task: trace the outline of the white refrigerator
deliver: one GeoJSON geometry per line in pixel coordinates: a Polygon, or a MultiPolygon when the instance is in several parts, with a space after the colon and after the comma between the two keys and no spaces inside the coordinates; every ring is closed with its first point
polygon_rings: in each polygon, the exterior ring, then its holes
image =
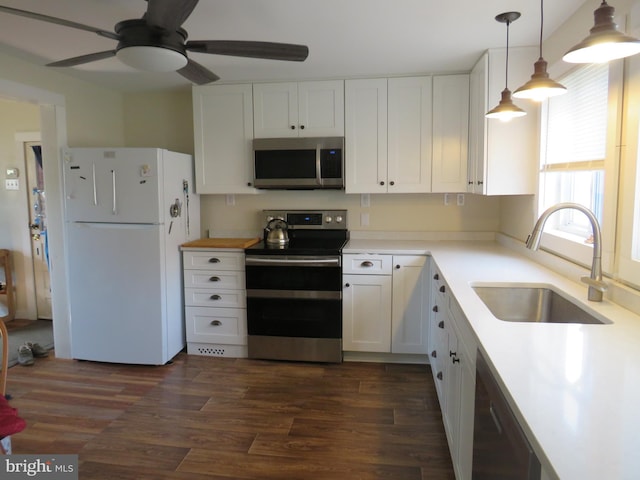
{"type": "Polygon", "coordinates": [[[71,333],[71,354],[75,359],[132,364],[162,365],[168,362],[185,347],[180,244],[200,237],[200,216],[199,199],[193,192],[193,161],[192,156],[153,148],[70,148],[63,151],[66,245],[71,333]]]}

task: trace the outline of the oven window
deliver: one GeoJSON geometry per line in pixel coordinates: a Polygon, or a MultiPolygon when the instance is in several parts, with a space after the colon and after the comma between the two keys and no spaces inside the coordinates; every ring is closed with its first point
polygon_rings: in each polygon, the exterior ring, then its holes
{"type": "Polygon", "coordinates": [[[279,299],[269,298],[247,298],[247,322],[249,335],[321,338],[342,338],[342,303],[338,300],[279,299]]]}

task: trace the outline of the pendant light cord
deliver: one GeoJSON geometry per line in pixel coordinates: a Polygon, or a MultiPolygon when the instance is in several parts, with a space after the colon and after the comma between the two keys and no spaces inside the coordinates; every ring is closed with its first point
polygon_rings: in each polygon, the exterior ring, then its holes
{"type": "Polygon", "coordinates": [[[508,87],[508,75],[509,53],[509,28],[511,21],[507,20],[506,23],[507,29],[506,50],[506,56],[505,77],[505,89],[509,88],[508,87]]]}
{"type": "Polygon", "coordinates": [[[539,52],[539,57],[542,58],[543,56],[542,48],[543,36],[544,11],[543,5],[544,1],[545,0],[541,0],[540,5],[541,18],[540,27],[540,31],[539,52]]]}

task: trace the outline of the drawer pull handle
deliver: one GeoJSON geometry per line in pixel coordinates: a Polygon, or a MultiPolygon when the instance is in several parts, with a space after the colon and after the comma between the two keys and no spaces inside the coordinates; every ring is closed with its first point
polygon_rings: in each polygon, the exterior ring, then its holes
{"type": "Polygon", "coordinates": [[[374,266],[373,262],[369,261],[363,261],[361,264],[362,268],[363,267],[369,268],[374,266]]]}
{"type": "Polygon", "coordinates": [[[208,260],[209,263],[220,263],[220,259],[218,258],[213,257],[208,260]]]}
{"type": "Polygon", "coordinates": [[[445,287],[443,284],[439,289],[440,292],[443,293],[445,292],[445,287]]]}
{"type": "Polygon", "coordinates": [[[219,320],[214,320],[210,322],[210,325],[215,326],[221,326],[222,324],[223,323],[219,320]]]}
{"type": "Polygon", "coordinates": [[[434,349],[431,353],[431,357],[436,358],[437,358],[437,351],[435,350],[434,349]]]}
{"type": "Polygon", "coordinates": [[[210,277],[209,281],[214,282],[219,282],[220,280],[221,279],[217,276],[214,276],[210,277]]]}
{"type": "Polygon", "coordinates": [[[438,327],[442,329],[444,329],[444,321],[440,321],[438,324],[438,327]]]}
{"type": "Polygon", "coordinates": [[[442,380],[443,378],[443,372],[439,371],[441,372],[438,372],[436,376],[438,380],[442,380]]]}
{"type": "Polygon", "coordinates": [[[221,300],[222,298],[221,296],[217,294],[214,294],[210,296],[210,299],[213,300],[221,300]]]}
{"type": "Polygon", "coordinates": [[[432,309],[433,312],[437,313],[438,311],[439,310],[437,305],[435,305],[432,309]]]}
{"type": "Polygon", "coordinates": [[[433,277],[434,280],[439,280],[439,275],[437,272],[433,277]]]}

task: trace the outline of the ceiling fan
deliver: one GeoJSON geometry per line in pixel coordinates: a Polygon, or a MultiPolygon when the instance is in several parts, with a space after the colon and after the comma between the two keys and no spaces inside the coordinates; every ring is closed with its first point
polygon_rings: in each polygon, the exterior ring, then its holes
{"type": "Polygon", "coordinates": [[[67,20],[0,5],[0,11],[95,33],[100,36],[119,41],[115,49],[75,57],[47,64],[53,67],[70,67],[116,56],[124,63],[135,68],[151,71],[175,71],[195,84],[206,84],[220,79],[217,75],[188,57],[186,52],[193,52],[255,58],[294,61],[304,61],[308,55],[308,46],[294,44],[251,41],[219,40],[201,40],[187,41],[188,34],[181,26],[193,11],[199,0],[148,0],[147,10],[141,19],[124,20],[116,24],[112,32],[67,20]]]}

